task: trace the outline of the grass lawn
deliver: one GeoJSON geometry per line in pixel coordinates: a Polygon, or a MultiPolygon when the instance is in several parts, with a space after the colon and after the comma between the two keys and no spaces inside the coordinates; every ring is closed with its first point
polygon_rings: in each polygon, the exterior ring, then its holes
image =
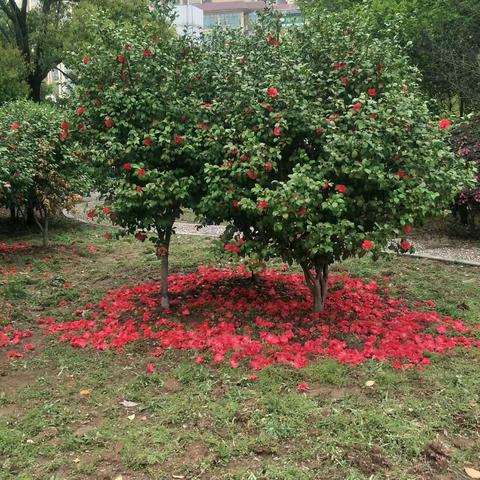
{"type": "MultiPolygon", "coordinates": [[[[0,273],[0,313],[12,318],[16,328],[30,328],[34,334],[32,341],[36,349],[21,359],[9,361],[5,348],[0,349],[0,480],[118,479],[128,480],[159,479],[292,480],[429,479],[450,480],[467,478],[464,467],[480,468],[480,351],[458,351],[450,355],[433,355],[431,365],[422,370],[397,371],[386,364],[373,361],[354,368],[325,359],[300,370],[278,365],[261,371],[254,382],[247,378],[251,372],[242,366],[196,364],[190,352],[170,351],[155,361],[157,372],[150,375],[145,372],[148,355],[139,348],[127,349],[127,354],[78,350],[42,334],[35,318],[51,315],[58,319],[71,319],[74,310],[102,298],[108,289],[158,279],[158,266],[152,247],[133,240],[105,241],[103,229],[66,221],[52,228],[52,247],[44,251],[39,247],[0,259],[0,270],[17,270],[15,274],[0,273]],[[309,382],[310,391],[297,392],[298,383],[309,382]],[[138,405],[126,407],[120,403],[125,400],[138,405]],[[97,253],[88,252],[92,244],[97,253]]],[[[480,323],[480,269],[391,256],[373,263],[370,259],[350,260],[333,268],[369,279],[391,277],[393,293],[414,305],[416,300],[434,300],[440,313],[453,316],[472,326],[480,323]]],[[[221,261],[211,248],[211,238],[175,237],[171,257],[172,271],[190,271],[200,264],[216,264],[221,261]]],[[[1,235],[0,241],[40,243],[36,234],[1,235]]]]}

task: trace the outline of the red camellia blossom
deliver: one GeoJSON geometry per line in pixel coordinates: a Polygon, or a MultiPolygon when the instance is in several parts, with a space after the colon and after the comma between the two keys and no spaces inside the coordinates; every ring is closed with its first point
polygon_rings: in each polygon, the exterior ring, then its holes
{"type": "Polygon", "coordinates": [[[106,234],[105,232],[104,238],[108,241],[109,239],[110,241],[112,237],[111,233],[107,232],[106,234]]]}
{"type": "Polygon", "coordinates": [[[309,384],[307,383],[301,383],[297,385],[297,390],[301,392],[305,392],[309,390],[309,384]]]}
{"type": "Polygon", "coordinates": [[[118,55],[117,57],[117,61],[122,64],[125,64],[126,62],[126,57],[123,55],[118,55]]]}
{"type": "Polygon", "coordinates": [[[255,171],[251,170],[250,169],[247,173],[247,175],[251,180],[255,180],[257,179],[257,175],[255,171]]]}
{"type": "Polygon", "coordinates": [[[145,169],[141,168],[141,170],[140,168],[137,174],[139,177],[144,176],[146,172],[145,169]]]}
{"type": "Polygon", "coordinates": [[[59,135],[59,137],[61,141],[65,141],[68,138],[69,134],[68,130],[62,130],[59,135]]]}
{"type": "Polygon", "coordinates": [[[113,120],[111,118],[107,117],[105,120],[105,126],[108,130],[109,129],[113,127],[113,120]]]}
{"type": "Polygon", "coordinates": [[[89,251],[89,252],[93,254],[96,253],[96,249],[92,244],[91,247],[90,245],[88,249],[89,251]]]}
{"type": "Polygon", "coordinates": [[[265,169],[267,172],[271,172],[273,168],[273,166],[271,162],[266,162],[265,165],[265,169]]]}
{"type": "Polygon", "coordinates": [[[87,211],[86,215],[87,217],[87,218],[91,219],[95,218],[96,214],[96,211],[94,209],[87,211]]]}
{"type": "Polygon", "coordinates": [[[277,126],[276,126],[273,131],[274,136],[278,137],[279,136],[281,135],[281,128],[277,126]]]}
{"type": "Polygon", "coordinates": [[[64,130],[66,130],[70,128],[70,123],[66,121],[64,121],[60,124],[60,128],[64,130]]]}
{"type": "Polygon", "coordinates": [[[259,208],[262,209],[266,209],[268,206],[268,202],[266,201],[260,201],[258,204],[259,208]]]}
{"type": "Polygon", "coordinates": [[[122,170],[127,170],[127,171],[132,169],[132,168],[131,164],[127,162],[128,163],[123,164],[122,168],[124,169],[122,170]]]}
{"type": "Polygon", "coordinates": [[[143,140],[143,144],[146,146],[150,146],[153,145],[153,140],[150,138],[148,137],[143,140]]]}
{"type": "Polygon", "coordinates": [[[139,232],[135,234],[135,238],[139,241],[143,243],[146,239],[147,237],[148,236],[143,233],[139,232]]]}
{"type": "Polygon", "coordinates": [[[442,129],[447,129],[451,127],[452,123],[449,119],[445,118],[439,121],[439,128],[442,129]]]}
{"type": "Polygon", "coordinates": [[[276,47],[280,45],[280,44],[279,40],[275,39],[270,33],[267,37],[267,41],[272,45],[276,47]]]}
{"type": "Polygon", "coordinates": [[[369,251],[375,248],[375,245],[373,241],[369,240],[364,240],[364,241],[361,246],[362,250],[365,251],[369,251]]]}
{"type": "Polygon", "coordinates": [[[137,185],[136,190],[138,193],[142,193],[143,191],[143,189],[141,185],[137,185]]]}
{"type": "Polygon", "coordinates": [[[360,102],[358,102],[354,104],[353,109],[356,112],[360,111],[363,106],[364,105],[360,102]]]}
{"type": "Polygon", "coordinates": [[[153,55],[152,51],[150,49],[146,48],[147,49],[144,49],[143,53],[143,57],[146,58],[151,58],[153,55]]]}
{"type": "Polygon", "coordinates": [[[25,345],[24,343],[24,347],[23,345],[25,351],[31,351],[35,349],[34,345],[31,343],[26,343],[25,345]]]}
{"type": "Polygon", "coordinates": [[[183,140],[184,142],[184,137],[182,136],[177,134],[175,137],[175,143],[178,145],[182,144],[183,140]]]}
{"type": "Polygon", "coordinates": [[[405,84],[402,85],[402,90],[403,92],[407,92],[408,88],[409,87],[405,84]]]}
{"type": "Polygon", "coordinates": [[[341,83],[345,86],[348,86],[349,84],[349,79],[346,77],[341,77],[340,79],[341,83]]]}
{"type": "Polygon", "coordinates": [[[272,86],[267,89],[267,94],[272,98],[276,98],[278,95],[278,91],[276,87],[275,87],[272,86]]]}
{"type": "Polygon", "coordinates": [[[370,97],[375,97],[377,94],[377,89],[373,87],[369,88],[367,92],[370,97]]]}
{"type": "Polygon", "coordinates": [[[16,122],[12,123],[10,127],[12,130],[16,130],[20,128],[20,124],[19,122],[16,122]]]}
{"type": "Polygon", "coordinates": [[[399,170],[396,175],[400,178],[405,178],[407,175],[407,173],[403,170],[399,170]]]}
{"type": "Polygon", "coordinates": [[[342,62],[337,62],[335,65],[335,69],[337,70],[341,70],[345,68],[346,66],[346,64],[342,62]]]}
{"type": "Polygon", "coordinates": [[[146,369],[147,373],[151,374],[155,372],[155,368],[153,364],[152,363],[149,363],[146,365],[146,369]]]}
{"type": "Polygon", "coordinates": [[[407,240],[405,240],[400,243],[400,248],[404,251],[409,251],[411,249],[411,245],[409,241],[407,240]]]}
{"type": "Polygon", "coordinates": [[[232,200],[232,206],[235,208],[239,208],[240,204],[238,200],[232,200]]]}
{"type": "Polygon", "coordinates": [[[347,189],[348,188],[344,185],[341,184],[336,186],[336,189],[338,192],[343,194],[346,193],[347,189]]]}
{"type": "Polygon", "coordinates": [[[87,64],[91,62],[91,59],[88,57],[83,57],[82,61],[83,61],[84,64],[87,64]]]}
{"type": "Polygon", "coordinates": [[[384,64],[380,63],[378,64],[377,65],[377,70],[380,71],[384,70],[385,66],[384,64]]]}
{"type": "Polygon", "coordinates": [[[82,115],[86,111],[84,107],[83,106],[79,106],[78,108],[77,106],[76,113],[78,115],[82,115]]]}
{"type": "Polygon", "coordinates": [[[103,207],[102,212],[103,210],[103,213],[107,215],[110,214],[110,208],[108,207],[103,207]]]}
{"type": "Polygon", "coordinates": [[[158,247],[157,250],[157,256],[163,256],[167,254],[168,252],[167,248],[163,247],[158,247]]]}
{"type": "Polygon", "coordinates": [[[404,230],[408,235],[412,230],[412,227],[410,226],[406,226],[405,225],[404,230]]]}

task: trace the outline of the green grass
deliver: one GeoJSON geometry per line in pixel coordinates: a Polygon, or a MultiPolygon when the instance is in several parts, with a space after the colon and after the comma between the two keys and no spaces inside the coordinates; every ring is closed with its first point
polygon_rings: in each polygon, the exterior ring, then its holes
{"type": "MultiPolygon", "coordinates": [[[[10,257],[8,268],[17,267],[17,275],[0,277],[0,308],[15,320],[16,326],[33,328],[36,351],[17,362],[7,362],[4,349],[0,350],[0,480],[113,479],[122,474],[124,479],[184,479],[271,480],[462,479],[465,465],[480,469],[480,357],[477,351],[459,352],[451,356],[433,356],[432,365],[423,370],[396,371],[385,364],[371,362],[354,369],[326,359],[300,371],[275,365],[259,373],[257,381],[248,380],[248,369],[194,364],[189,354],[170,351],[156,361],[157,373],[145,374],[146,353],[132,349],[125,356],[109,352],[78,351],[41,334],[34,319],[49,315],[66,320],[77,307],[101,298],[106,290],[128,283],[136,284],[158,278],[159,266],[151,246],[130,240],[104,241],[102,229],[63,221],[52,228],[52,247],[44,251],[39,248],[10,257]],[[307,394],[296,391],[298,382],[309,382],[311,389],[307,394]],[[119,403],[126,398],[139,404],[128,410],[119,403]],[[87,251],[91,244],[98,250],[94,255],[87,251]],[[364,386],[367,380],[375,380],[373,388],[364,386]],[[90,390],[90,396],[80,396],[80,390],[90,390]],[[68,307],[58,307],[61,300],[69,302],[68,307]]],[[[414,304],[416,300],[433,300],[440,312],[456,317],[472,325],[480,321],[480,269],[414,259],[388,256],[374,263],[368,259],[350,260],[333,268],[376,280],[391,277],[393,294],[414,304]]],[[[171,271],[191,271],[199,264],[222,264],[209,239],[198,237],[176,237],[171,252],[171,271]]],[[[25,232],[7,240],[40,242],[36,233],[25,232]]]]}

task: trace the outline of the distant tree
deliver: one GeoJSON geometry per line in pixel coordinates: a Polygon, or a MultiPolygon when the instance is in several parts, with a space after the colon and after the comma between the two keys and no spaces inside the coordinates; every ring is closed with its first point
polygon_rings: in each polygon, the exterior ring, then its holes
{"type": "Polygon", "coordinates": [[[8,101],[23,98],[28,95],[28,85],[25,80],[26,68],[20,53],[16,48],[0,46],[0,105],[8,101]]]}

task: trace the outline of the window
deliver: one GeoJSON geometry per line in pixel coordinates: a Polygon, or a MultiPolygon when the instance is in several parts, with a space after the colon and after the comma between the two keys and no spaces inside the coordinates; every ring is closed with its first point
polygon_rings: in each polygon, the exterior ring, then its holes
{"type": "Polygon", "coordinates": [[[235,12],[229,12],[227,13],[220,13],[206,14],[204,18],[204,23],[206,28],[212,27],[216,25],[223,25],[231,27],[241,27],[241,13],[235,12]]]}

